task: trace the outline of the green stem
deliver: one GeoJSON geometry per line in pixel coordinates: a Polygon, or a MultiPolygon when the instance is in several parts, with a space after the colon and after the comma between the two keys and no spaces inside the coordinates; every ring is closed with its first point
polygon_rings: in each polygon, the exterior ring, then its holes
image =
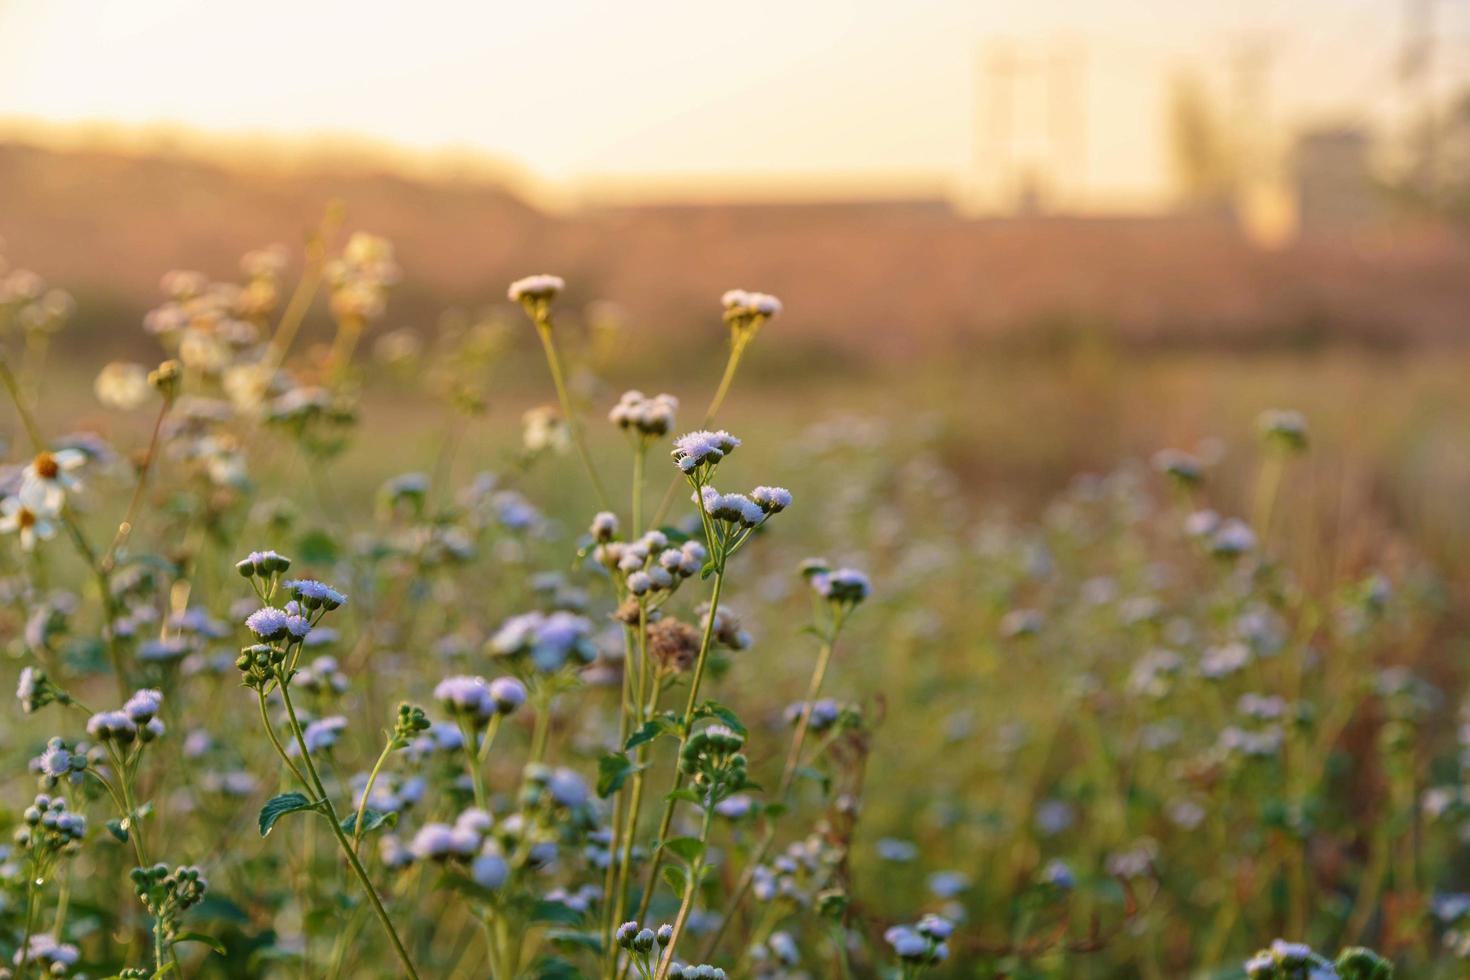
{"type": "MultiPolygon", "coordinates": [[[[712,640],[714,623],[719,606],[724,577],[724,566],[722,561],[715,569],[709,609],[691,682],[689,696],[682,721],[679,753],[687,742],[712,640]]],[[[641,898],[637,918],[640,922],[646,916],[656,885],[658,873],[662,863],[662,847],[652,857],[647,883],[641,898]]],[[[663,810],[656,839],[660,844],[667,838],[677,804],[677,799],[668,799],[663,810]]],[[[669,794],[679,791],[682,785],[683,775],[678,766],[676,752],[673,783],[669,794]]]]}
{"type": "Polygon", "coordinates": [[[354,852],[359,851],[361,841],[364,831],[364,822],[368,800],[383,766],[395,747],[395,739],[391,735],[371,771],[364,787],[355,816],[352,843],[354,852]]]}
{"type": "Polygon", "coordinates": [[[172,404],[172,397],[165,396],[154,424],[143,464],[139,471],[138,478],[125,515],[107,552],[101,560],[99,567],[104,573],[110,573],[114,566],[117,552],[126,542],[132,531],[134,522],[144,494],[148,478],[157,456],[162,426],[172,404]]]}
{"type": "Polygon", "coordinates": [[[474,731],[461,716],[459,723],[462,739],[462,747],[471,779],[476,806],[480,809],[489,812],[483,778],[478,762],[478,755],[474,731]]]}
{"type": "Polygon", "coordinates": [[[16,965],[15,976],[17,980],[21,980],[25,973],[28,962],[30,941],[34,930],[36,900],[36,882],[39,876],[39,870],[33,861],[27,881],[27,900],[25,926],[20,948],[20,958],[16,965]]]}
{"type": "Polygon", "coordinates": [[[301,754],[306,771],[311,779],[307,787],[315,790],[329,820],[333,833],[346,856],[350,867],[367,895],[405,970],[413,980],[420,979],[400,938],[355,850],[342,829],[334,807],[326,792],[307,747],[303,731],[290,698],[287,684],[282,682],[280,689],[288,714],[292,731],[301,754]]]}
{"type": "MultiPolygon", "coordinates": [[[[665,980],[672,965],[676,948],[692,908],[693,901],[705,868],[703,850],[688,869],[683,898],[672,928],[672,933],[654,980],[665,980]]],[[[713,804],[706,807],[699,839],[702,845],[707,843],[711,828],[714,811],[713,804]]]]}
{"type": "Polygon", "coordinates": [[[542,687],[538,686],[534,699],[536,716],[534,721],[529,761],[538,764],[544,761],[549,733],[552,696],[542,687]]]}
{"type": "MultiPolygon", "coordinates": [[[[701,427],[708,428],[718,413],[731,387],[745,349],[753,335],[746,331],[736,331],[732,336],[731,348],[721,380],[706,410],[701,427]]],[[[673,503],[681,478],[676,475],[669,485],[654,515],[653,522],[656,525],[663,520],[673,503]]]]}
{"type": "MultiPolygon", "coordinates": [[[[784,803],[790,792],[799,764],[815,701],[819,695],[845,616],[839,606],[834,612],[831,628],[821,647],[815,664],[801,715],[798,721],[776,796],[777,800],[784,803]]],[[[712,959],[734,916],[753,884],[755,870],[765,858],[774,842],[775,832],[772,826],[767,830],[759,846],[750,859],[722,913],[720,920],[703,949],[701,959],[707,962],[712,959]]]]}
{"type": "Polygon", "coordinates": [[[594,465],[566,384],[560,358],[552,333],[552,322],[548,313],[536,319],[537,333],[541,340],[552,378],[571,437],[595,491],[601,510],[609,509],[609,496],[594,465]]]}

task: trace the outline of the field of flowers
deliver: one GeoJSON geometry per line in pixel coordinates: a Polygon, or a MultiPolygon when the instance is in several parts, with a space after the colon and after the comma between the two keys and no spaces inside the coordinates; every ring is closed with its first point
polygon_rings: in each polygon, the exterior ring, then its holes
{"type": "Polygon", "coordinates": [[[713,391],[602,397],[599,316],[566,328],[557,276],[531,275],[508,290],[517,321],[447,320],[431,340],[380,325],[399,273],[388,242],[357,233],[338,250],[318,236],[300,260],[276,248],[246,256],[238,283],[173,271],[143,329],[161,345],[157,365],[100,364],[94,388],[117,440],[69,428],[46,356],[73,303],[23,269],[0,271],[0,371],[13,423],[0,488],[0,634],[17,700],[4,721],[0,949],[6,977],[644,977],[1344,978],[1458,978],[1470,953],[1470,887],[1462,844],[1470,825],[1470,720],[1454,655],[1461,608],[1453,575],[1425,550],[1384,535],[1365,561],[1324,514],[1334,488],[1300,490],[1317,437],[1302,413],[1262,405],[1254,444],[1172,449],[1076,481],[1028,518],[1005,518],[978,507],[922,417],[839,417],[725,431],[747,353],[781,325],[777,298],[740,289],[711,300],[711,357],[725,364],[713,391]],[[514,330],[540,341],[548,406],[509,424],[490,412],[514,330]],[[434,407],[392,438],[360,423],[368,366],[434,407]],[[466,466],[482,422],[499,430],[494,471],[466,466]]]}

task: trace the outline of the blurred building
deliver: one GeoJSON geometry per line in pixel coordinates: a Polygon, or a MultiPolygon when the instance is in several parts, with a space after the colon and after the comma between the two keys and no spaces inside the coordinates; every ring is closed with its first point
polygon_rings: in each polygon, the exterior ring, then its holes
{"type": "Polygon", "coordinates": [[[1387,214],[1387,204],[1382,191],[1373,176],[1371,162],[1373,143],[1365,129],[1353,126],[1340,126],[1306,131],[1297,138],[1293,158],[1298,230],[1303,235],[1330,234],[1367,226],[1383,220],[1387,214]]]}

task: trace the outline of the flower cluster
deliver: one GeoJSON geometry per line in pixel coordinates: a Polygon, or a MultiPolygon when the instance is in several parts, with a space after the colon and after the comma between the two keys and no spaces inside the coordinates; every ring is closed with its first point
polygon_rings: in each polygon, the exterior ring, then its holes
{"type": "Polygon", "coordinates": [[[624,393],[618,402],[609,413],[609,420],[620,428],[649,439],[663,437],[673,428],[675,412],[678,408],[678,399],[668,394],[660,394],[650,398],[635,389],[624,393]]]}

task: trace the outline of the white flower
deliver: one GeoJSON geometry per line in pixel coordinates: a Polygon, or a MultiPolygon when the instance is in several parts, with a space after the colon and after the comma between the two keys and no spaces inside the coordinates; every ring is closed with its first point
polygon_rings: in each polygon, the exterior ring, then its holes
{"type": "Polygon", "coordinates": [[[77,449],[64,449],[53,453],[44,451],[38,454],[24,470],[20,494],[21,502],[34,511],[51,515],[60,511],[64,505],[66,492],[81,490],[81,484],[74,474],[86,461],[85,453],[77,449]]]}
{"type": "Polygon", "coordinates": [[[516,280],[509,287],[507,295],[510,300],[520,302],[528,300],[551,300],[565,288],[565,281],[560,277],[548,274],[538,274],[516,280]]]}
{"type": "Polygon", "coordinates": [[[150,393],[147,370],[141,365],[131,362],[113,361],[104,366],[94,382],[94,392],[101,403],[110,408],[126,411],[138,408],[147,400],[150,393]]]}
{"type": "Polygon", "coordinates": [[[48,540],[55,536],[56,527],[48,517],[30,508],[18,497],[7,497],[0,501],[0,533],[18,533],[22,549],[28,552],[33,550],[37,540],[48,540]]]}

